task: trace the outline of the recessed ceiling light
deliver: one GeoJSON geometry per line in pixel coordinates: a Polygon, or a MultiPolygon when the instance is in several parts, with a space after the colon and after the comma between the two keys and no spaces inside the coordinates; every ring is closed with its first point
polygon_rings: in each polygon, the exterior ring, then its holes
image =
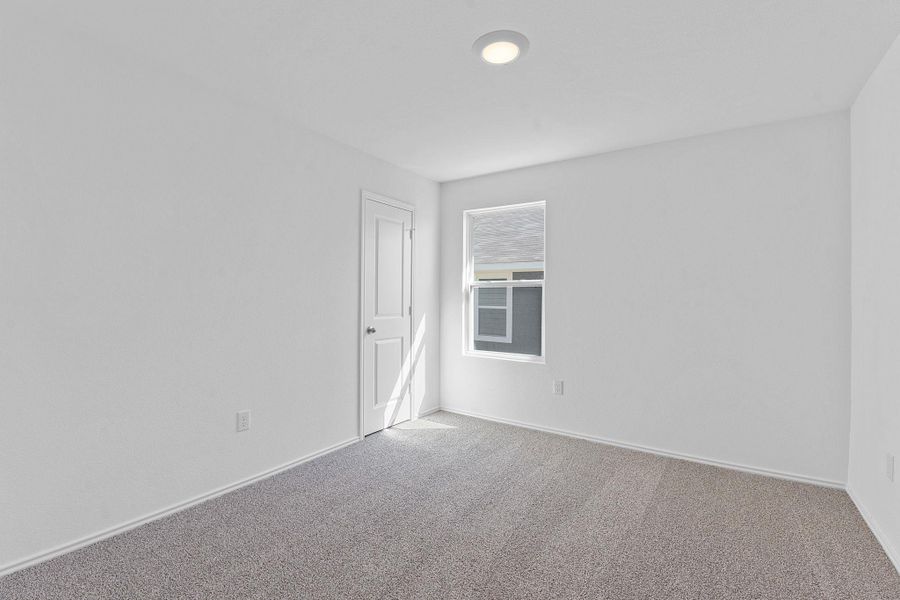
{"type": "Polygon", "coordinates": [[[478,38],[473,45],[473,51],[481,57],[485,62],[498,65],[511,63],[526,53],[529,46],[528,40],[523,34],[513,31],[501,30],[488,33],[478,38]]]}

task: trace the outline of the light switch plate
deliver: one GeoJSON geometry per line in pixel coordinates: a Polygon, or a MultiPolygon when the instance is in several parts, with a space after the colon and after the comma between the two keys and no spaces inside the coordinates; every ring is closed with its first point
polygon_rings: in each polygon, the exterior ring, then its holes
{"type": "Polygon", "coordinates": [[[552,390],[553,394],[558,395],[563,395],[564,391],[564,382],[561,380],[554,380],[552,386],[552,390]]]}

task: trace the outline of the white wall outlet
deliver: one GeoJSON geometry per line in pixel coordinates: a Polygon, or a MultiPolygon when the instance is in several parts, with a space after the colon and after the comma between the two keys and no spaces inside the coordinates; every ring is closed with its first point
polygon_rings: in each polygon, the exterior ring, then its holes
{"type": "Polygon", "coordinates": [[[894,482],[894,455],[888,453],[886,454],[885,469],[886,469],[885,474],[889,481],[894,482]]]}
{"type": "Polygon", "coordinates": [[[250,410],[245,410],[237,412],[237,421],[236,428],[237,432],[246,431],[250,429],[250,410]]]}
{"type": "Polygon", "coordinates": [[[556,395],[563,395],[564,391],[564,382],[561,380],[554,380],[552,384],[552,393],[556,395]]]}

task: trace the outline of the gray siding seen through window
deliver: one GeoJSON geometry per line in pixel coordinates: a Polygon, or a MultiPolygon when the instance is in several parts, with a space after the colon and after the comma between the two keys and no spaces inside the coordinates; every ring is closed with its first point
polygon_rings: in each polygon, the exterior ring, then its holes
{"type": "Polygon", "coordinates": [[[542,326],[542,288],[537,287],[531,288],[524,287],[513,289],[512,313],[512,339],[510,343],[479,341],[474,341],[474,348],[481,351],[502,352],[540,356],[542,352],[541,334],[542,326]]]}

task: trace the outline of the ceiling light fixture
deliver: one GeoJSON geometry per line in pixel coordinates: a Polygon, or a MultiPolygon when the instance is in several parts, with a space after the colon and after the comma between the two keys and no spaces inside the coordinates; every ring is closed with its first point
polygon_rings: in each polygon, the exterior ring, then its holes
{"type": "Polygon", "coordinates": [[[500,30],[488,33],[478,38],[473,45],[473,51],[487,63],[499,65],[511,63],[525,54],[529,46],[529,40],[522,34],[514,31],[500,30]]]}

